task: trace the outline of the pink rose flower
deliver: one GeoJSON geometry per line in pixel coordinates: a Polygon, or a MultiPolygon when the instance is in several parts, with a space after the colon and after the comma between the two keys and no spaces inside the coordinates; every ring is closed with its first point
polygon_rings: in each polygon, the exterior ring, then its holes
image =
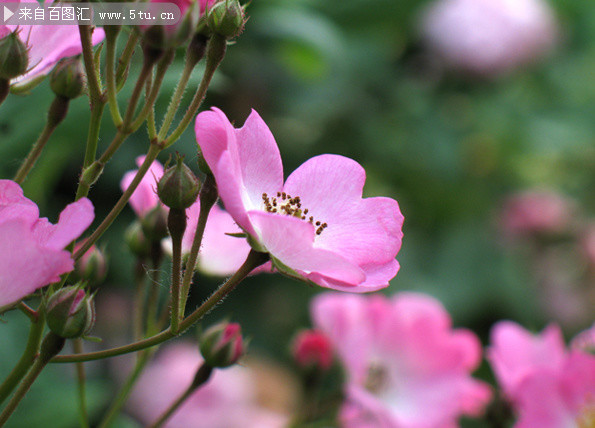
{"type": "Polygon", "coordinates": [[[478,415],[491,397],[491,391],[487,385],[472,378],[470,374],[481,362],[481,346],[479,340],[468,330],[452,329],[450,317],[440,303],[431,297],[413,293],[400,293],[391,298],[379,295],[368,296],[329,294],[318,295],[312,302],[311,309],[314,324],[329,337],[347,373],[346,399],[340,417],[344,427],[383,427],[428,428],[454,426],[459,415],[478,415]]]}
{"type": "Polygon", "coordinates": [[[450,67],[488,76],[502,75],[543,56],[551,50],[557,38],[557,24],[552,11],[546,2],[541,0],[439,0],[432,3],[426,10],[422,17],[421,29],[423,37],[430,48],[450,67]]]}
{"type": "MultiPolygon", "coordinates": [[[[225,276],[235,273],[245,260],[250,250],[249,245],[242,239],[226,235],[226,233],[238,233],[242,232],[228,213],[214,205],[209,214],[203,237],[201,250],[197,265],[197,269],[206,274],[217,276],[225,276]]],[[[141,218],[155,207],[162,206],[164,210],[169,210],[159,200],[156,190],[158,182],[164,173],[163,167],[158,161],[154,161],[131,197],[129,202],[136,214],[141,218]]],[[[190,252],[200,211],[200,203],[198,201],[186,210],[187,217],[187,226],[182,243],[182,251],[185,255],[190,252]]],[[[121,187],[123,191],[127,189],[136,174],[137,170],[126,172],[121,182],[121,187]]],[[[144,155],[136,158],[137,165],[141,165],[144,160],[144,155]]]]}
{"type": "Polygon", "coordinates": [[[576,346],[566,351],[559,329],[555,326],[549,326],[539,335],[533,335],[514,323],[505,321],[497,324],[492,331],[492,345],[487,354],[497,378],[518,416],[515,428],[530,428],[591,427],[595,421],[595,356],[588,353],[586,349],[576,346]]]}
{"type": "Polygon", "coordinates": [[[571,202],[561,194],[552,191],[544,190],[529,190],[514,195],[506,200],[502,213],[501,220],[504,231],[511,237],[536,234],[550,234],[562,232],[570,223],[573,211],[573,206],[571,202]]]}
{"type": "MultiPolygon", "coordinates": [[[[80,54],[82,50],[79,32],[77,25],[10,25],[5,26],[12,31],[19,30],[19,36],[29,49],[29,71],[24,75],[13,80],[11,83],[15,84],[23,85],[36,78],[48,74],[56,63],[63,58],[73,56],[80,54]]],[[[94,46],[104,40],[105,35],[103,29],[99,28],[95,28],[92,37],[92,42],[94,46]]],[[[22,0],[22,2],[29,3],[38,3],[34,0],[22,0]]],[[[52,1],[48,1],[45,3],[52,3],[52,1]]]]}
{"type": "Polygon", "coordinates": [[[74,269],[74,263],[69,252],[63,249],[78,236],[92,223],[94,216],[94,207],[88,199],[83,198],[67,206],[61,213],[57,224],[50,223],[47,218],[39,218],[39,210],[35,203],[24,196],[21,187],[11,180],[0,180],[0,307],[14,303],[30,294],[36,290],[60,279],[61,275],[74,269]]]}
{"type": "Polygon", "coordinates": [[[241,129],[235,129],[224,114],[218,108],[198,114],[196,121],[196,137],[205,159],[216,179],[220,196],[227,210],[239,226],[251,237],[253,245],[260,251],[269,252],[274,267],[285,274],[307,280],[325,287],[346,291],[360,292],[373,291],[387,286],[400,268],[395,258],[401,246],[403,217],[395,200],[381,197],[362,199],[365,172],[359,164],[345,157],[327,154],[314,157],[303,164],[283,182],[283,170],[279,150],[269,128],[254,110],[241,129]]]}
{"type": "MultiPolygon", "coordinates": [[[[222,370],[215,370],[206,384],[193,393],[190,397],[167,422],[165,427],[174,428],[282,428],[288,422],[285,417],[258,406],[255,393],[256,382],[248,368],[239,366],[235,366],[222,370]]],[[[166,347],[145,370],[132,393],[129,403],[129,408],[142,422],[146,426],[155,421],[191,383],[196,371],[202,362],[196,345],[177,343],[166,347]]]]}

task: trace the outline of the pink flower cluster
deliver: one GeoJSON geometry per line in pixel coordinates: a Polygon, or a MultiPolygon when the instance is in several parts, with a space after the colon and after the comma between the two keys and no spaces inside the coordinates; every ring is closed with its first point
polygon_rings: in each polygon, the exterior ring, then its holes
{"type": "MultiPolygon", "coordinates": [[[[239,268],[246,258],[250,249],[245,240],[240,239],[226,235],[226,233],[237,233],[241,232],[228,213],[215,205],[210,211],[203,237],[201,252],[197,265],[197,269],[207,274],[222,276],[232,274],[239,268]]],[[[164,173],[163,166],[155,160],[131,197],[129,202],[136,214],[141,218],[158,205],[167,210],[160,202],[156,192],[157,183],[164,173]]],[[[196,229],[197,222],[200,211],[200,203],[198,201],[187,209],[188,225],[182,241],[182,252],[186,254],[190,252],[196,229]]],[[[136,174],[137,170],[126,172],[121,182],[121,190],[126,190],[136,174]]],[[[138,166],[142,164],[144,157],[140,156],[136,160],[138,166]]]]}
{"type": "Polygon", "coordinates": [[[47,218],[40,218],[37,205],[23,195],[22,187],[10,180],[0,180],[0,307],[14,303],[42,287],[59,280],[61,275],[72,270],[74,265],[70,252],[63,250],[66,246],[79,236],[90,225],[94,218],[94,207],[88,199],[83,198],[67,206],[61,213],[57,224],[50,223],[47,218]]]}
{"type": "Polygon", "coordinates": [[[549,428],[572,427],[582,428],[593,427],[595,423],[595,356],[592,352],[595,347],[595,325],[576,339],[570,349],[566,349],[560,329],[554,325],[550,325],[538,335],[534,335],[513,322],[501,322],[494,327],[491,340],[492,345],[488,352],[488,357],[503,391],[517,413],[518,418],[515,428],[549,428]]]}
{"type": "Polygon", "coordinates": [[[462,415],[478,415],[490,399],[491,391],[487,385],[472,378],[470,374],[481,362],[481,343],[470,331],[452,328],[450,317],[438,301],[428,296],[412,293],[401,293],[389,298],[379,295],[369,296],[329,294],[317,296],[312,303],[311,310],[315,326],[328,336],[347,372],[346,400],[340,414],[342,426],[350,428],[376,427],[397,428],[430,428],[455,426],[457,418],[462,415]]]}
{"type": "Polygon", "coordinates": [[[357,162],[341,156],[325,154],[313,158],[304,163],[284,181],[281,157],[272,133],[259,115],[253,110],[242,128],[236,129],[219,109],[199,113],[196,120],[196,138],[204,157],[216,180],[220,196],[227,210],[235,221],[250,237],[250,243],[256,250],[269,253],[273,267],[282,273],[326,287],[344,291],[361,292],[373,291],[387,286],[400,268],[395,258],[401,246],[403,217],[396,201],[386,197],[361,198],[366,173],[357,162]]]}

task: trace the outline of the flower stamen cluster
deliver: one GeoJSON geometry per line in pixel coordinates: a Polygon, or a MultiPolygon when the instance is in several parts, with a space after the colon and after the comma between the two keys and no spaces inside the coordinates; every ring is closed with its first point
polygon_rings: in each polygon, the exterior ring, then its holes
{"type": "Polygon", "coordinates": [[[301,199],[299,196],[293,197],[285,192],[277,192],[277,196],[272,198],[269,197],[267,193],[263,193],[262,197],[266,212],[283,214],[305,220],[307,219],[308,223],[317,226],[316,235],[320,235],[328,225],[326,222],[323,223],[317,220],[312,216],[306,217],[310,210],[306,208],[302,211],[301,199]]]}

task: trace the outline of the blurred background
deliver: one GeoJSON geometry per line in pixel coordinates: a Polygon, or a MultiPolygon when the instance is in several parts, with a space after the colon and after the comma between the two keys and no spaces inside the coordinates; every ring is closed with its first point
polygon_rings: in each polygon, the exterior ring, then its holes
{"type": "MultiPolygon", "coordinates": [[[[356,159],[367,171],[365,195],[397,198],[405,217],[403,245],[398,257],[402,269],[384,292],[390,295],[404,290],[428,293],[440,300],[452,315],[455,325],[472,329],[487,344],[490,326],[499,319],[512,319],[535,331],[554,321],[562,325],[567,338],[592,324],[595,311],[595,201],[593,191],[595,179],[595,4],[582,0],[519,1],[411,0],[254,0],[246,10],[250,18],[242,35],[230,47],[203,107],[220,106],[239,127],[254,107],[269,125],[279,145],[287,175],[311,156],[332,152],[356,159]]],[[[204,320],[206,324],[228,317],[241,323],[246,334],[252,337],[251,352],[287,365],[290,359],[289,344],[297,329],[309,327],[308,300],[321,290],[275,275],[259,275],[248,280],[204,320]]],[[[75,99],[65,123],[59,127],[23,189],[53,222],[63,206],[72,200],[84,151],[88,120],[87,99],[75,99]]],[[[98,321],[94,334],[105,337],[105,347],[123,341],[128,330],[134,260],[121,236],[135,216],[128,207],[100,242],[109,254],[109,274],[97,297],[98,321]],[[106,337],[117,330],[123,337],[106,337]]],[[[46,81],[26,97],[11,96],[0,108],[0,176],[11,177],[41,130],[52,96],[46,81]]],[[[55,367],[45,372],[15,416],[14,426],[69,426],[76,423],[76,391],[62,373],[72,373],[71,367],[55,367]],[[52,425],[52,415],[62,415],[57,425],[52,425]],[[46,400],[49,387],[56,400],[46,400]]],[[[126,171],[135,168],[134,159],[149,148],[145,131],[139,131],[126,142],[90,194],[100,221],[120,196],[119,182],[126,171]]],[[[0,376],[8,372],[24,346],[27,326],[21,313],[9,313],[0,327],[0,376]]],[[[113,361],[88,365],[90,372],[89,401],[93,412],[105,407],[114,386],[107,375],[113,371],[113,361]]],[[[183,49],[166,77],[157,108],[157,117],[163,114],[183,67],[183,49]]],[[[172,149],[182,152],[196,172],[196,145],[192,126],[172,149]]],[[[192,293],[191,306],[208,296],[222,279],[198,276],[192,293]]],[[[106,111],[99,144],[105,147],[116,132],[106,111]]],[[[190,87],[198,85],[202,73],[195,71],[190,87]]],[[[479,375],[490,380],[489,369],[482,367],[479,375]]],[[[136,72],[140,69],[140,52],[135,56],[136,72]]],[[[165,291],[169,281],[164,267],[163,286],[165,291]]],[[[130,78],[121,99],[132,86],[130,78]]]]}

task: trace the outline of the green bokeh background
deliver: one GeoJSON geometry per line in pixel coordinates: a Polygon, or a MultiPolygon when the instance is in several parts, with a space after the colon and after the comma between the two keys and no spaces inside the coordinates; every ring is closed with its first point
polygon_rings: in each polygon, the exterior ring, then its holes
{"type": "MultiPolygon", "coordinates": [[[[549,321],[536,299],[538,292],[526,260],[503,246],[497,219],[503,199],[515,191],[537,186],[555,189],[577,200],[585,217],[591,216],[595,207],[592,190],[595,183],[595,4],[582,0],[552,1],[560,22],[560,42],[555,52],[541,63],[499,79],[483,80],[433,72],[427,67],[415,24],[424,0],[326,0],[255,0],[249,5],[247,29],[228,50],[228,54],[211,87],[204,108],[217,105],[239,126],[254,107],[269,125],[279,145],[287,174],[310,157],[323,153],[337,153],[356,159],[367,169],[366,196],[385,195],[398,200],[405,218],[403,247],[398,256],[402,269],[384,293],[391,294],[404,290],[429,293],[442,301],[453,317],[455,325],[472,328],[486,344],[490,326],[499,319],[513,319],[532,329],[540,329],[549,321]]],[[[249,279],[204,321],[208,323],[228,316],[241,323],[255,350],[287,363],[289,341],[298,328],[309,327],[308,300],[321,290],[275,275],[261,275],[249,279]]],[[[41,212],[54,222],[60,210],[72,200],[84,151],[89,114],[85,97],[72,102],[69,115],[57,131],[24,186],[25,194],[39,204],[41,212]]],[[[52,95],[46,82],[25,97],[11,96],[0,108],[0,176],[11,178],[42,128],[52,95]]],[[[54,367],[45,371],[9,426],[67,427],[76,425],[76,392],[69,367],[54,367]]],[[[89,195],[96,208],[96,225],[120,196],[119,181],[126,171],[135,168],[134,158],[148,150],[145,130],[137,132],[126,142],[89,195]]],[[[110,273],[97,301],[112,293],[129,298],[132,294],[132,259],[121,237],[134,216],[128,207],[101,241],[110,254],[110,273]]],[[[0,325],[0,374],[6,373],[19,356],[26,338],[26,323],[21,313],[10,313],[0,325]]],[[[90,399],[92,411],[104,407],[111,394],[108,363],[90,365],[90,399]]],[[[184,64],[181,50],[163,85],[156,116],[161,117],[184,64]]],[[[196,144],[191,126],[173,149],[183,153],[195,171],[196,144]]],[[[200,277],[190,304],[196,304],[216,287],[221,279],[200,277]]],[[[105,148],[115,133],[107,108],[100,136],[100,150],[105,148]]],[[[102,314],[117,321],[123,316],[115,306],[102,314]]],[[[131,90],[131,81],[121,94],[122,106],[131,90]]],[[[189,87],[197,86],[201,73],[195,71],[189,87]]],[[[133,60],[138,73],[141,58],[138,53],[133,60]]],[[[569,336],[585,325],[565,329],[569,336]]],[[[480,375],[490,378],[485,366],[480,375]]],[[[163,290],[169,281],[163,274],[163,290]]]]}

